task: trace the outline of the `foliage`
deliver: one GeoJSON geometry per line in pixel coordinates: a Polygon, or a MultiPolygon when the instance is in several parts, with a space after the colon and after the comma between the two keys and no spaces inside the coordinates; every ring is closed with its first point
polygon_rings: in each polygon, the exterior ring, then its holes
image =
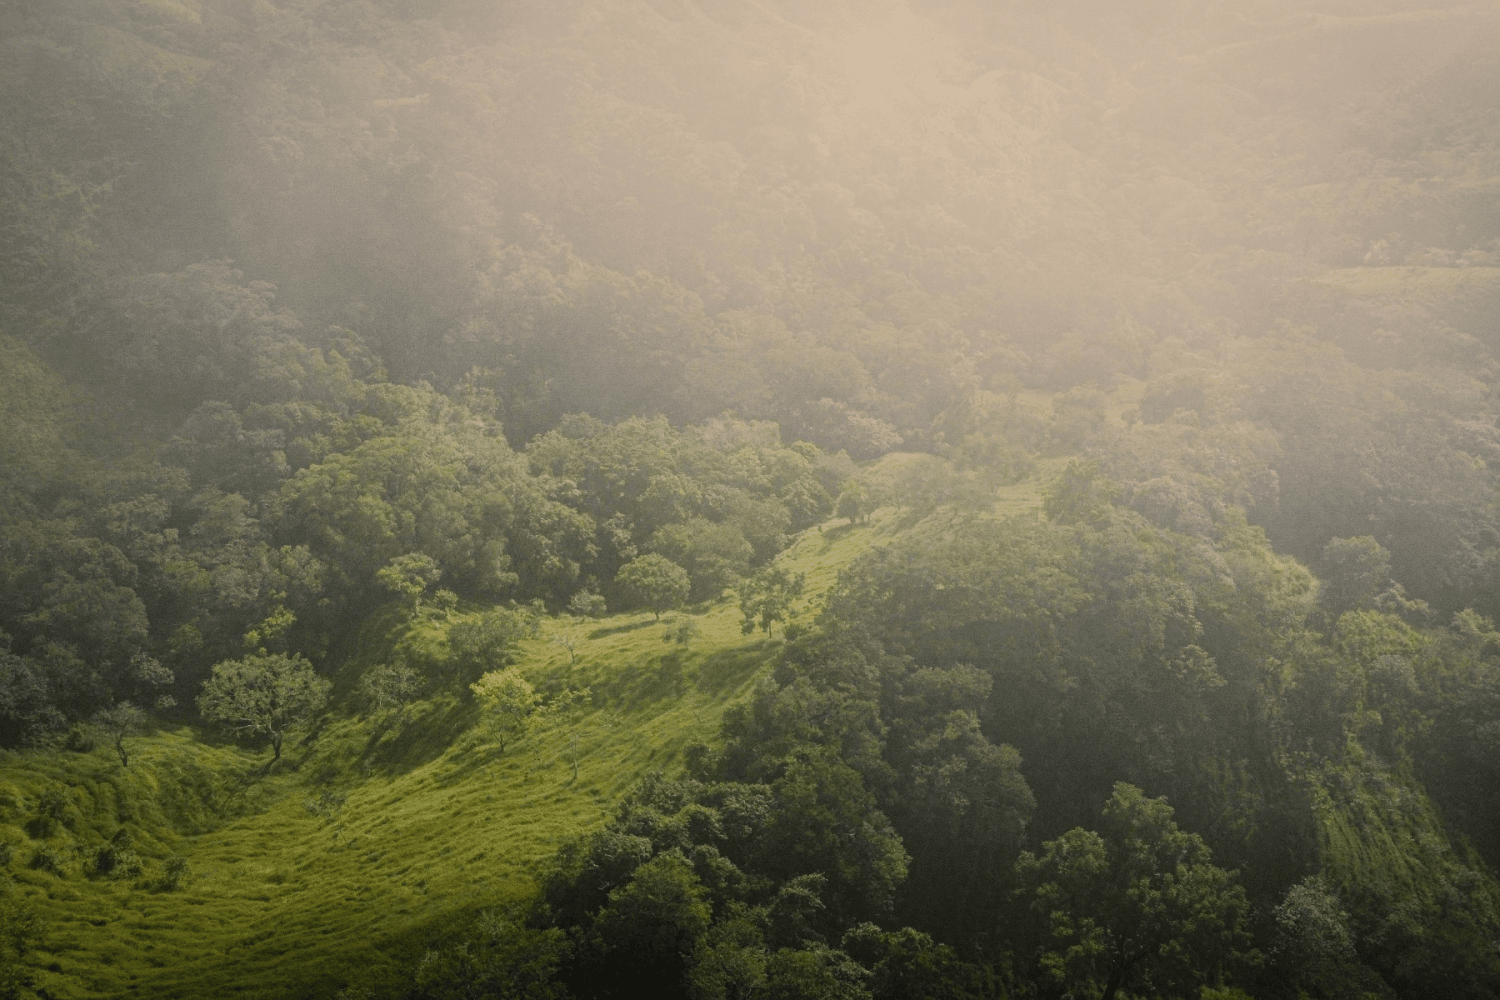
{"type": "MultiPolygon", "coordinates": [[[[732,523],[714,523],[704,518],[693,518],[684,523],[665,526],[654,535],[652,541],[653,555],[661,555],[685,571],[690,582],[690,590],[684,599],[699,601],[716,599],[748,573],[755,550],[739,526],[732,523]]],[[[628,588],[616,574],[617,587],[628,588]]]]}
{"type": "Polygon", "coordinates": [[[180,855],[172,854],[162,864],[160,874],[150,881],[151,888],[157,892],[175,892],[181,889],[185,880],[189,878],[191,874],[190,866],[186,858],[180,855]]]}
{"type": "Polygon", "coordinates": [[[805,574],[799,574],[793,577],[782,567],[768,566],[740,586],[740,609],[743,617],[742,630],[747,635],[758,627],[769,637],[775,622],[785,622],[791,612],[792,603],[802,596],[805,586],[805,574]]]}
{"type": "Polygon", "coordinates": [[[562,1000],[568,994],[556,978],[557,968],[569,955],[573,947],[557,930],[534,931],[499,913],[488,911],[478,914],[473,931],[462,938],[428,950],[417,965],[414,984],[405,996],[410,1000],[456,1000],[474,997],[503,997],[515,1000],[562,1000]]]}
{"type": "Polygon", "coordinates": [[[499,735],[502,753],[509,737],[523,732],[528,718],[536,708],[538,699],[532,686],[514,666],[503,670],[488,672],[469,687],[499,735]]]}
{"type": "Polygon", "coordinates": [[[279,760],[283,741],[288,730],[305,721],[326,704],[330,682],[318,676],[309,662],[301,657],[281,654],[257,654],[237,660],[229,660],[216,664],[198,699],[198,708],[205,718],[245,734],[269,736],[274,760],[279,760]]]}
{"type": "Polygon", "coordinates": [[[493,607],[474,617],[464,619],[451,625],[447,635],[450,652],[465,676],[477,676],[482,672],[498,670],[509,662],[518,641],[540,636],[540,617],[535,607],[493,607]]]}
{"type": "Polygon", "coordinates": [[[1103,835],[1077,828],[1044,845],[1040,856],[1024,851],[1016,865],[1039,927],[1037,963],[1040,976],[1065,991],[1100,990],[1110,1000],[1123,988],[1131,992],[1144,988],[1180,992],[1220,983],[1229,963],[1249,957],[1241,951],[1250,941],[1245,925],[1248,907],[1243,889],[1232,883],[1232,875],[1211,864],[1211,853],[1200,837],[1179,830],[1164,799],[1148,799],[1135,787],[1118,782],[1103,814],[1103,835]]]}
{"type": "Polygon", "coordinates": [[[48,928],[45,922],[23,901],[17,899],[14,891],[8,886],[0,888],[0,999],[15,1000],[28,996],[35,985],[34,977],[24,963],[27,953],[43,940],[48,928]]]}
{"type": "Polygon", "coordinates": [[[701,630],[698,622],[691,618],[682,618],[671,624],[662,636],[662,641],[673,643],[679,647],[688,647],[699,635],[701,630]]]}
{"type": "MultiPolygon", "coordinates": [[[[38,666],[0,647],[0,723],[0,738],[7,746],[30,745],[49,732],[63,727],[65,720],[63,714],[52,702],[46,676],[38,666]]],[[[1,640],[8,647],[8,635],[1,640]]]]}
{"type": "Polygon", "coordinates": [[[361,689],[368,704],[377,711],[395,707],[399,716],[404,716],[407,706],[424,691],[428,679],[402,657],[389,662],[377,665],[367,670],[361,680],[361,689]]]}
{"type": "Polygon", "coordinates": [[[851,524],[867,520],[872,510],[872,503],[868,488],[861,482],[857,480],[848,485],[840,494],[834,506],[834,513],[839,517],[848,519],[851,524]]]}
{"type": "Polygon", "coordinates": [[[409,553],[392,559],[387,565],[376,572],[375,576],[382,586],[394,593],[406,603],[414,614],[419,611],[422,595],[440,579],[442,574],[437,561],[425,553],[409,553]]]}
{"type": "Polygon", "coordinates": [[[109,841],[95,852],[89,874],[94,877],[111,879],[132,878],[140,877],[144,870],[144,862],[136,852],[130,848],[131,839],[127,828],[121,827],[109,841]]]}
{"type": "Polygon", "coordinates": [[[1275,940],[1269,955],[1271,969],[1289,986],[1325,996],[1357,995],[1381,992],[1379,977],[1360,963],[1355,950],[1349,915],[1324,876],[1311,876],[1289,888],[1283,900],[1274,910],[1276,929],[1275,940]]]}
{"type": "Polygon", "coordinates": [[[1324,547],[1322,554],[1322,568],[1328,579],[1328,586],[1324,598],[1334,618],[1347,611],[1367,608],[1374,605],[1376,595],[1387,585],[1390,565],[1390,553],[1370,535],[1354,538],[1332,539],[1324,547]]]}
{"type": "MultiPolygon", "coordinates": [[[[792,827],[831,834],[843,823],[788,788],[732,783],[668,782],[656,775],[634,791],[608,829],[566,845],[546,881],[537,919],[545,925],[570,928],[581,949],[564,973],[572,990],[583,996],[611,996],[645,977],[673,996],[735,996],[747,989],[785,996],[865,996],[869,971],[825,942],[839,939],[848,918],[814,859],[785,855],[792,827]]],[[[920,964],[923,951],[936,948],[929,939],[916,938],[912,956],[920,964]]]]}
{"type": "Polygon", "coordinates": [[[43,845],[34,848],[27,860],[27,867],[33,871],[44,872],[59,877],[64,877],[63,858],[52,848],[43,845]]]}
{"type": "Polygon", "coordinates": [[[137,735],[147,718],[146,713],[127,701],[122,702],[96,713],[92,723],[110,738],[123,766],[128,766],[129,760],[125,745],[126,738],[137,735]]]}
{"type": "Polygon", "coordinates": [[[622,566],[616,577],[616,585],[631,604],[651,610],[659,621],[662,612],[681,606],[688,598],[691,591],[691,584],[687,571],[662,555],[648,553],[622,566]]]}
{"type": "Polygon", "coordinates": [[[607,604],[604,596],[587,589],[583,589],[576,592],[570,599],[568,608],[571,613],[580,617],[595,618],[603,617],[607,610],[607,604]]]}
{"type": "Polygon", "coordinates": [[[34,838],[45,839],[53,835],[58,829],[71,827],[74,822],[71,799],[68,793],[61,788],[49,787],[39,795],[33,818],[28,825],[28,830],[34,838]]]}

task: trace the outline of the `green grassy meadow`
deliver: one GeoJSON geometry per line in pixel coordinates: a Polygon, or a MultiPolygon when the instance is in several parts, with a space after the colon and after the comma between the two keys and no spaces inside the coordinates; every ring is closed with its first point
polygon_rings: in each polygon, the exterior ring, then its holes
{"type": "MultiPolygon", "coordinates": [[[[383,620],[367,626],[364,649],[336,677],[334,708],[309,730],[288,740],[283,761],[268,771],[269,751],[244,748],[214,733],[182,727],[133,738],[128,769],[105,743],[84,752],[0,755],[0,838],[14,846],[9,868],[20,894],[49,924],[45,942],[30,955],[41,987],[57,998],[331,997],[350,981],[368,982],[401,973],[428,942],[478,909],[523,905],[534,891],[536,874],[563,840],[599,825],[626,791],[652,770],[678,768],[687,744],[714,739],[725,708],[744,698],[779,646],[781,635],[743,634],[733,595],[718,603],[688,608],[656,620],[647,612],[590,620],[554,618],[520,648],[519,666],[540,692],[587,688],[592,695],[569,715],[537,717],[526,735],[501,750],[470,699],[448,692],[397,711],[362,716],[352,695],[359,673],[403,642],[442,657],[445,622],[429,620],[410,630],[383,620]],[[146,867],[138,877],[89,877],[97,851],[124,826],[146,867]],[[55,788],[67,795],[66,814],[47,836],[33,822],[41,795],[55,788]],[[170,856],[185,858],[188,872],[175,892],[158,885],[170,856]],[[686,647],[663,636],[684,617],[697,621],[698,633],[686,647]],[[31,867],[41,848],[51,861],[31,867]]],[[[888,508],[858,526],[837,519],[802,533],[778,559],[808,580],[796,617],[808,621],[841,568],[910,523],[888,508]]],[[[999,491],[996,511],[1015,514],[1039,506],[1044,480],[1036,478],[999,491]]],[[[908,458],[892,454],[870,471],[887,475],[908,458]]]]}

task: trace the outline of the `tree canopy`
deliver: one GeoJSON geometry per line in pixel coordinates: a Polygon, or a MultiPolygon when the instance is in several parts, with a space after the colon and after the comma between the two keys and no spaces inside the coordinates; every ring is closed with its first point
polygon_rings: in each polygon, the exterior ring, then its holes
{"type": "Polygon", "coordinates": [[[205,718],[242,733],[268,736],[273,750],[273,760],[280,760],[283,741],[288,731],[322,708],[327,702],[330,682],[318,676],[309,662],[298,656],[261,653],[216,664],[198,699],[198,708],[205,718]]]}
{"type": "Polygon", "coordinates": [[[1102,813],[1101,833],[1076,828],[1043,845],[1040,856],[1024,851],[1017,863],[1018,875],[1039,923],[1037,964],[1042,978],[1067,994],[1101,991],[1102,1000],[1112,1000],[1121,989],[1186,995],[1204,986],[1220,986],[1229,961],[1249,957],[1238,950],[1248,945],[1248,904],[1243,889],[1234,884],[1231,874],[1212,864],[1210,850],[1199,836],[1179,830],[1164,799],[1147,799],[1138,788],[1118,782],[1102,813]]]}

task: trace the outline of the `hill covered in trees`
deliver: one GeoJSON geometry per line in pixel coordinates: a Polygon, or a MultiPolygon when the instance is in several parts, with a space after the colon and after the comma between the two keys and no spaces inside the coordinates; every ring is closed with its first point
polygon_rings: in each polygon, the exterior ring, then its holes
{"type": "MultiPolygon", "coordinates": [[[[22,0],[0,11],[0,685],[0,847],[10,873],[0,987],[16,996],[213,995],[219,983],[270,995],[607,997],[636,983],[688,997],[1482,997],[1499,995],[1500,569],[1500,16],[1489,3],[877,3],[675,0],[483,3],[472,0],[22,0]],[[386,807],[422,827],[451,783],[491,832],[450,834],[468,859],[442,874],[444,829],[390,848],[422,855],[438,897],[380,931],[381,961],[361,950],[369,892],[306,879],[319,974],[241,980],[172,923],[177,980],[110,971],[121,956],[66,929],[86,906],[240,906],[201,874],[211,841],[313,824],[343,852],[377,827],[386,807]]],[[[272,930],[245,946],[293,949],[272,930]]]]}

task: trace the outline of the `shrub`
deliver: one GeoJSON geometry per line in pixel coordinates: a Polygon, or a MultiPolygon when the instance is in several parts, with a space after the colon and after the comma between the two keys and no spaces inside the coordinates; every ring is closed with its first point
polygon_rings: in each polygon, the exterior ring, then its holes
{"type": "Polygon", "coordinates": [[[137,853],[127,847],[111,843],[98,848],[93,862],[91,874],[96,877],[109,878],[133,878],[142,875],[144,863],[137,853]]]}
{"type": "Polygon", "coordinates": [[[347,792],[328,789],[323,791],[315,798],[310,797],[305,799],[303,805],[309,814],[322,818],[334,818],[340,813],[347,799],[347,792]]]}
{"type": "Polygon", "coordinates": [[[178,890],[182,887],[182,883],[189,877],[190,871],[187,859],[179,855],[171,855],[163,864],[162,874],[150,883],[150,888],[155,892],[173,892],[178,890]]]}
{"type": "Polygon", "coordinates": [[[65,792],[58,788],[51,788],[41,794],[35,813],[27,825],[28,833],[35,839],[45,839],[51,836],[59,826],[67,827],[71,825],[71,818],[69,814],[69,801],[65,792]]]}
{"type": "Polygon", "coordinates": [[[583,589],[572,595],[568,606],[570,613],[580,617],[599,618],[604,616],[607,612],[607,604],[603,596],[588,589],[583,589]]]}
{"type": "Polygon", "coordinates": [[[62,860],[59,854],[50,848],[42,846],[35,849],[28,861],[28,867],[33,870],[46,872],[59,877],[63,876],[62,860]]]}
{"type": "Polygon", "coordinates": [[[131,836],[127,828],[122,827],[116,832],[108,843],[100,847],[96,852],[88,873],[94,877],[115,878],[137,877],[142,874],[144,863],[137,853],[130,849],[131,836]]]}

